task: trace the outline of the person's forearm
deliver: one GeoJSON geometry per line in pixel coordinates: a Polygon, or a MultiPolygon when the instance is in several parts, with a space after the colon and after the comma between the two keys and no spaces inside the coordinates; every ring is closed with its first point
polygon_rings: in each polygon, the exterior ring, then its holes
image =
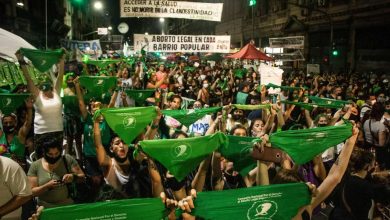
{"type": "Polygon", "coordinates": [[[355,143],[358,135],[357,134],[352,136],[346,141],[346,142],[339,156],[333,165],[330,171],[329,172],[328,177],[330,176],[334,176],[341,179],[348,165],[349,161],[349,159],[354,148],[355,143]]]}
{"type": "Polygon", "coordinates": [[[38,196],[45,192],[49,190],[49,188],[47,184],[45,184],[40,186],[34,187],[32,188],[32,192],[33,196],[38,196]]]}
{"type": "Polygon", "coordinates": [[[22,205],[31,199],[31,196],[15,196],[5,204],[0,207],[0,217],[2,217],[21,207],[22,205]]]}
{"type": "Polygon", "coordinates": [[[106,155],[105,153],[105,149],[104,149],[102,144],[101,137],[100,127],[98,122],[94,122],[94,139],[96,150],[97,155],[97,159],[100,165],[104,165],[106,155]]]}
{"type": "Polygon", "coordinates": [[[58,94],[62,91],[59,90],[61,90],[63,79],[65,69],[64,64],[64,59],[61,59],[58,65],[58,74],[55,86],[55,88],[58,94]]]}
{"type": "Polygon", "coordinates": [[[35,85],[28,71],[27,66],[28,65],[22,64],[21,63],[20,67],[22,71],[23,75],[27,82],[27,87],[30,93],[31,93],[36,97],[38,94],[38,90],[35,85]]]}
{"type": "Polygon", "coordinates": [[[256,184],[257,186],[264,185],[269,185],[269,178],[268,171],[268,167],[265,163],[258,161],[257,162],[257,168],[258,166],[256,177],[256,184]]]}

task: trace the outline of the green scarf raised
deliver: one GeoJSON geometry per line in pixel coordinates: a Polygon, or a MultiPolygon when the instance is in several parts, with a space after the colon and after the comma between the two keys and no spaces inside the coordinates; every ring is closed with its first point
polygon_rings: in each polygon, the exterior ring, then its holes
{"type": "Polygon", "coordinates": [[[151,157],[158,161],[173,174],[178,181],[182,180],[192,171],[209,155],[214,151],[227,142],[226,136],[221,133],[214,133],[216,134],[200,137],[180,139],[149,140],[140,141],[140,143],[143,151],[151,157]]]}
{"type": "Polygon", "coordinates": [[[125,143],[129,145],[137,136],[143,132],[147,125],[151,123],[156,116],[156,111],[155,107],[131,107],[129,108],[118,108],[112,109],[108,108],[99,110],[95,112],[95,117],[100,114],[102,114],[110,127],[125,143]]]}
{"type": "Polygon", "coordinates": [[[324,104],[310,103],[296,102],[284,100],[285,101],[281,101],[281,103],[289,104],[298,106],[305,109],[310,111],[314,109],[315,108],[326,108],[337,109],[341,107],[339,105],[331,104],[324,104]]]}
{"type": "Polygon", "coordinates": [[[156,91],[154,90],[125,90],[126,94],[130,97],[135,100],[135,101],[138,105],[142,105],[145,101],[148,98],[156,91]]]}
{"type": "Polygon", "coordinates": [[[86,95],[90,98],[95,97],[93,98],[102,99],[103,95],[108,92],[108,90],[113,88],[116,87],[117,83],[117,77],[96,76],[80,76],[79,78],[79,82],[81,86],[85,87],[88,91],[86,95]]]}
{"type": "Polygon", "coordinates": [[[270,83],[266,85],[267,90],[268,89],[271,88],[280,88],[282,90],[292,91],[293,90],[299,90],[302,88],[300,87],[283,86],[280,86],[270,83]]]}
{"type": "Polygon", "coordinates": [[[62,56],[63,56],[64,52],[62,49],[52,50],[46,50],[48,51],[41,50],[22,48],[20,50],[22,54],[30,60],[36,69],[37,69],[41,72],[45,72],[49,70],[54,64],[58,63],[62,56]]]}
{"type": "Polygon", "coordinates": [[[330,147],[337,145],[344,141],[352,135],[352,123],[348,123],[339,126],[317,127],[317,128],[297,130],[291,130],[274,133],[270,135],[270,141],[273,147],[281,149],[287,153],[297,164],[303,164],[313,159],[317,155],[323,152],[330,147]]]}
{"type": "Polygon", "coordinates": [[[206,108],[194,110],[163,110],[162,112],[164,115],[169,116],[175,119],[181,123],[183,125],[187,127],[194,123],[198,120],[204,117],[205,115],[214,113],[219,111],[223,108],[221,107],[213,107],[209,108],[206,108]]]}
{"type": "Polygon", "coordinates": [[[246,105],[236,104],[231,105],[235,108],[245,110],[251,110],[266,109],[270,109],[271,107],[271,105],[269,104],[253,105],[246,105]]]}
{"type": "Polygon", "coordinates": [[[103,220],[104,219],[153,219],[163,219],[166,214],[164,205],[159,198],[148,198],[144,199],[131,199],[112,201],[83,204],[72,205],[56,207],[57,208],[45,208],[40,216],[40,220],[64,219],[68,220],[95,219],[103,220]]]}
{"type": "Polygon", "coordinates": [[[234,136],[228,135],[228,144],[221,146],[219,150],[224,157],[233,162],[234,170],[237,170],[243,177],[247,175],[252,169],[256,167],[256,160],[252,159],[251,154],[254,142],[261,140],[257,138],[248,137],[234,136]]]}
{"type": "Polygon", "coordinates": [[[109,59],[103,60],[88,60],[90,59],[86,60],[85,59],[84,63],[97,66],[102,69],[108,66],[108,65],[116,63],[121,62],[121,60],[113,60],[109,59]]]}
{"type": "Polygon", "coordinates": [[[196,199],[194,201],[195,208],[192,213],[194,215],[205,219],[222,220],[226,219],[265,220],[271,219],[280,220],[291,220],[298,212],[299,208],[309,204],[311,200],[311,197],[307,186],[303,183],[294,183],[290,184],[280,184],[265,186],[261,186],[231,190],[204,192],[199,192],[196,199]]]}
{"type": "Polygon", "coordinates": [[[0,93],[0,109],[4,115],[7,115],[14,112],[16,109],[23,105],[25,101],[31,94],[6,94],[2,93],[1,95],[0,93]]]}
{"type": "Polygon", "coordinates": [[[308,96],[308,98],[317,104],[326,105],[331,105],[338,106],[338,108],[342,108],[344,105],[352,103],[349,101],[339,100],[335,99],[323,98],[315,96],[308,96]]]}

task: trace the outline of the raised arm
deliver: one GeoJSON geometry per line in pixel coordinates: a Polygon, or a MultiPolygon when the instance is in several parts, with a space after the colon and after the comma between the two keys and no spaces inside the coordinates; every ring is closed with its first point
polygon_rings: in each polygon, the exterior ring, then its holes
{"type": "Polygon", "coordinates": [[[58,95],[59,94],[61,93],[61,89],[63,81],[64,71],[65,71],[64,67],[65,59],[65,53],[61,58],[57,66],[58,72],[58,74],[55,85],[55,89],[58,95]]]}
{"type": "Polygon", "coordinates": [[[26,102],[27,111],[26,115],[26,119],[23,125],[20,129],[18,134],[19,140],[23,145],[25,142],[25,140],[29,132],[30,132],[32,121],[33,115],[32,117],[33,109],[32,111],[33,105],[33,101],[30,97],[26,102]]]}
{"type": "Polygon", "coordinates": [[[97,160],[98,160],[100,166],[107,167],[108,167],[112,164],[111,163],[109,156],[107,155],[102,143],[101,139],[101,135],[99,123],[99,117],[96,118],[94,122],[94,141],[96,149],[97,156],[97,160]]]}
{"type": "Polygon", "coordinates": [[[16,54],[15,54],[18,60],[20,67],[22,71],[23,75],[27,82],[27,86],[29,91],[34,97],[34,98],[38,97],[40,90],[37,88],[32,80],[27,68],[27,63],[25,62],[24,57],[20,52],[21,51],[17,51],[16,54]]]}
{"type": "Polygon", "coordinates": [[[77,95],[79,107],[83,120],[87,120],[86,119],[88,115],[88,112],[85,104],[82,92],[80,86],[79,81],[79,77],[76,77],[73,81],[75,85],[76,95],[77,95]]]}

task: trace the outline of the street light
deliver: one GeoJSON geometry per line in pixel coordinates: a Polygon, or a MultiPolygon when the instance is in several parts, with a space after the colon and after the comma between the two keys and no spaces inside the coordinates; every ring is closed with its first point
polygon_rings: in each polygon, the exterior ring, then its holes
{"type": "Polygon", "coordinates": [[[145,32],[145,35],[149,35],[148,32],[145,32]]]}
{"type": "Polygon", "coordinates": [[[24,3],[22,2],[17,2],[16,5],[20,7],[24,7],[24,3]]]}
{"type": "Polygon", "coordinates": [[[108,29],[110,32],[112,30],[112,26],[109,26],[108,29]]]}
{"type": "Polygon", "coordinates": [[[103,7],[103,5],[101,1],[96,1],[94,4],[94,8],[97,10],[101,10],[103,7]]]}
{"type": "Polygon", "coordinates": [[[159,19],[160,23],[164,23],[165,22],[165,18],[161,18],[159,19]]]}
{"type": "Polygon", "coordinates": [[[162,27],[161,31],[161,35],[164,35],[164,27],[165,19],[163,18],[159,18],[159,22],[160,22],[162,27]]]}

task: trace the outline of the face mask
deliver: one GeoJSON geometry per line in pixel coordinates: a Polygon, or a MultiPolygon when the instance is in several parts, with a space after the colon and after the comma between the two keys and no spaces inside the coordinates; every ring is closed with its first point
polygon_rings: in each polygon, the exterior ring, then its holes
{"type": "Polygon", "coordinates": [[[388,112],[386,113],[390,114],[390,109],[386,109],[385,112],[388,112]]]}
{"type": "Polygon", "coordinates": [[[54,164],[63,156],[60,155],[54,158],[52,157],[50,157],[45,154],[44,153],[44,157],[46,161],[50,164],[54,164]]]}
{"type": "Polygon", "coordinates": [[[127,159],[127,157],[121,158],[115,153],[114,154],[114,159],[119,163],[124,163],[127,159]]]}
{"type": "Polygon", "coordinates": [[[208,88],[209,84],[205,83],[204,85],[203,83],[203,88],[208,88]]]}
{"type": "Polygon", "coordinates": [[[74,83],[72,82],[68,82],[67,85],[69,88],[73,88],[74,87],[74,83]]]}
{"type": "Polygon", "coordinates": [[[232,116],[234,120],[238,120],[242,118],[242,115],[239,115],[233,114],[233,116],[232,116]]]}
{"type": "Polygon", "coordinates": [[[317,128],[318,127],[326,127],[328,125],[326,124],[318,124],[317,128]]]}
{"type": "Polygon", "coordinates": [[[15,126],[3,126],[3,129],[4,133],[9,134],[13,133],[15,130],[15,126]]]}
{"type": "Polygon", "coordinates": [[[184,180],[180,182],[175,179],[177,178],[171,177],[166,179],[166,183],[167,187],[171,188],[172,190],[177,191],[179,190],[185,185],[186,181],[184,180]]]}

